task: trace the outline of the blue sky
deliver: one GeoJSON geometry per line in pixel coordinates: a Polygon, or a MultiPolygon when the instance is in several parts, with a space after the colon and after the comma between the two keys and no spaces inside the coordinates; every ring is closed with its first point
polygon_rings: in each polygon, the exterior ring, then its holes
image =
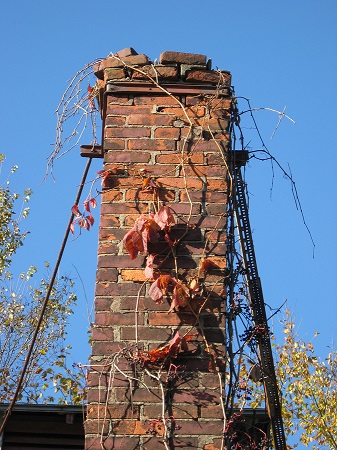
{"type": "MultiPolygon", "coordinates": [[[[281,2],[266,0],[229,2],[225,0],[156,2],[131,0],[127,2],[74,0],[56,2],[37,0],[26,2],[1,0],[0,5],[1,62],[0,83],[2,88],[0,116],[1,139],[0,152],[7,154],[8,165],[17,164],[20,169],[12,184],[18,191],[30,186],[34,192],[31,204],[32,211],[27,226],[31,233],[15,261],[21,271],[32,263],[42,268],[45,259],[54,264],[85,163],[77,147],[55,164],[56,183],[50,178],[41,184],[55,137],[56,118],[54,112],[70,78],[89,62],[130,46],[154,59],[164,50],[203,53],[213,60],[213,67],[231,71],[237,96],[248,97],[253,107],[265,107],[281,110],[286,106],[286,112],[297,124],[285,119],[271,140],[279,115],[261,110],[255,115],[260,131],[269,150],[286,169],[290,165],[306,219],[316,245],[314,259],[311,241],[293,201],[290,184],[276,168],[273,188],[271,193],[272,171],[269,163],[255,160],[249,163],[246,172],[250,195],[250,214],[259,269],[266,302],[275,309],[287,299],[289,309],[294,312],[301,335],[310,340],[315,330],[321,333],[316,339],[316,346],[322,355],[328,352],[327,346],[336,338],[336,284],[337,220],[335,177],[337,157],[336,148],[337,63],[336,56],[337,30],[337,3],[333,0],[285,0],[281,2]]],[[[87,298],[92,303],[96,263],[97,225],[91,231],[69,242],[61,270],[77,277],[77,270],[84,281],[87,298]]],[[[88,323],[83,293],[78,282],[79,305],[70,333],[79,360],[84,361],[89,350],[84,345],[88,323]]],[[[251,149],[261,149],[261,143],[247,118],[245,125],[246,142],[251,149]]],[[[102,160],[95,160],[89,179],[101,168],[102,160]]],[[[239,101],[240,109],[246,109],[245,102],[239,101]]],[[[81,143],[89,144],[89,137],[81,143]]]]}

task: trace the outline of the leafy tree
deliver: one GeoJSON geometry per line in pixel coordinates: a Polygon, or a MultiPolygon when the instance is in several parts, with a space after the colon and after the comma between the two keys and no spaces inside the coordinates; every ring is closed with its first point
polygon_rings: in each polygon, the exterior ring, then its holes
{"type": "MultiPolygon", "coordinates": [[[[20,230],[20,224],[29,214],[29,200],[32,193],[30,189],[25,190],[22,197],[10,190],[9,176],[0,186],[0,309],[2,313],[0,317],[0,402],[9,402],[15,391],[23,365],[48,287],[48,276],[36,281],[37,270],[33,265],[20,274],[17,281],[10,270],[13,256],[23,244],[28,233],[20,230]],[[19,214],[14,213],[16,208],[20,210],[19,214]]],[[[69,355],[71,347],[65,345],[66,327],[69,316],[73,313],[72,308],[76,301],[73,282],[69,277],[61,276],[54,284],[52,292],[29,364],[18,400],[23,402],[34,403],[40,402],[79,403],[84,399],[84,382],[83,375],[79,369],[68,364],[69,355]]],[[[2,167],[5,158],[0,154],[0,163],[2,167]]],[[[13,174],[19,167],[13,166],[10,172],[13,174]]]]}
{"type": "Polygon", "coordinates": [[[296,334],[294,322],[287,311],[287,320],[283,323],[284,343],[276,347],[278,359],[277,366],[277,372],[283,397],[283,416],[288,435],[293,435],[298,432],[300,442],[314,450],[319,449],[337,449],[337,352],[333,349],[324,360],[315,355],[313,344],[303,340],[296,334]]]}

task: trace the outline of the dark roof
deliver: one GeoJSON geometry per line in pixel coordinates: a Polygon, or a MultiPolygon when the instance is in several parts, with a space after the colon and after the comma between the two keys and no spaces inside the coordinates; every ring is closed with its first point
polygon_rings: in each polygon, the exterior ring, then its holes
{"type": "MultiPolygon", "coordinates": [[[[47,450],[58,449],[67,450],[84,449],[84,408],[80,406],[61,405],[28,405],[24,404],[15,406],[9,419],[2,437],[0,437],[0,450],[19,450],[23,449],[38,450],[47,450]]],[[[0,404],[0,424],[8,407],[6,404],[0,404]]]]}

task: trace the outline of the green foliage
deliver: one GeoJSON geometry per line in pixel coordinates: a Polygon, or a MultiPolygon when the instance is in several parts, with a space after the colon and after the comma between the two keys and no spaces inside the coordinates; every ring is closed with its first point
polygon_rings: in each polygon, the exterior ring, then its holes
{"type": "Polygon", "coordinates": [[[312,342],[306,342],[298,337],[295,331],[294,322],[287,311],[288,320],[284,321],[284,343],[276,347],[278,357],[277,372],[283,395],[283,416],[288,435],[299,432],[300,442],[314,450],[319,449],[337,449],[337,352],[333,351],[328,354],[325,360],[320,359],[315,353],[312,342]]]}
{"type": "MultiPolygon", "coordinates": [[[[23,243],[23,241],[27,233],[21,232],[19,226],[20,219],[28,217],[29,211],[29,207],[20,206],[20,214],[15,214],[14,209],[18,205],[19,194],[10,191],[9,184],[9,178],[0,187],[0,276],[4,273],[5,269],[9,267],[12,260],[12,256],[23,243]]],[[[28,188],[24,193],[23,203],[28,203],[29,200],[32,193],[28,188]]],[[[0,155],[0,165],[5,161],[4,155],[0,155]]],[[[13,166],[10,172],[13,173],[19,168],[17,166],[13,166]]]]}
{"type": "MultiPolygon", "coordinates": [[[[0,308],[1,312],[0,321],[0,403],[9,402],[13,396],[40,313],[49,286],[48,273],[49,264],[46,263],[47,276],[37,280],[37,269],[33,266],[19,276],[16,283],[10,269],[13,256],[22,245],[27,233],[20,230],[20,221],[26,218],[29,212],[28,202],[32,193],[30,189],[24,191],[19,214],[15,214],[14,209],[18,206],[20,195],[10,191],[8,178],[0,188],[0,308]]],[[[46,309],[42,323],[19,397],[19,401],[30,403],[81,403],[85,396],[83,372],[76,366],[69,364],[71,346],[65,344],[67,323],[76,301],[73,282],[69,277],[61,276],[55,283],[46,309]]],[[[18,169],[15,165],[11,170],[13,174],[18,169]]],[[[5,158],[0,154],[0,164],[5,158]]]]}

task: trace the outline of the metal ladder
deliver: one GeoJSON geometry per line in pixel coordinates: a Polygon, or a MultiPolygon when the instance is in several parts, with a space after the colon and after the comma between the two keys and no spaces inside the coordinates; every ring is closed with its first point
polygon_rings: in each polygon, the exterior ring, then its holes
{"type": "Polygon", "coordinates": [[[230,171],[232,172],[234,208],[242,252],[245,271],[250,297],[251,307],[255,330],[256,341],[258,346],[266,398],[266,404],[272,427],[274,446],[275,450],[287,450],[286,442],[283,425],[280,398],[276,378],[268,325],[261,283],[258,272],[247,206],[245,187],[240,167],[235,167],[230,171]]]}

